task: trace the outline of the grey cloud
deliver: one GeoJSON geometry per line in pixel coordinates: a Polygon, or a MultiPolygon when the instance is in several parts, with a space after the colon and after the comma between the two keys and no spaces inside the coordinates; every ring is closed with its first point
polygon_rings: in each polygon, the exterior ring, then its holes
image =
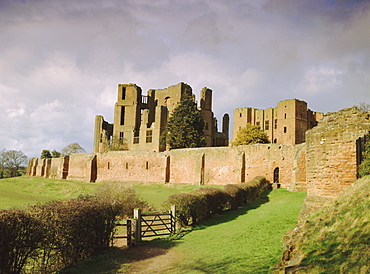
{"type": "Polygon", "coordinates": [[[214,110],[219,120],[225,111],[232,114],[235,108],[246,106],[261,108],[275,106],[279,100],[294,98],[306,100],[311,108],[318,111],[334,111],[368,100],[369,74],[370,70],[369,49],[370,38],[369,32],[370,10],[368,1],[293,1],[283,0],[225,1],[221,0],[181,1],[164,0],[156,1],[113,0],[109,1],[60,1],[52,0],[12,1],[0,1],[0,31],[2,39],[0,46],[0,148],[21,149],[31,156],[38,156],[42,149],[60,149],[72,142],[79,142],[87,151],[91,152],[94,120],[95,114],[101,114],[112,122],[117,83],[136,83],[146,91],[151,88],[163,88],[181,81],[189,83],[197,94],[204,85],[214,90],[214,110]]]}

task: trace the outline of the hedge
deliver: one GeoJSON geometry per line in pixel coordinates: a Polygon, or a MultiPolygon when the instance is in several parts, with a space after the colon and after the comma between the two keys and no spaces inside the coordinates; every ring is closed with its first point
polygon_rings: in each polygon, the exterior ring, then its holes
{"type": "Polygon", "coordinates": [[[185,226],[194,225],[205,219],[221,214],[223,211],[231,209],[233,210],[241,206],[252,202],[259,197],[262,192],[268,185],[265,177],[259,176],[247,183],[229,184],[222,189],[207,187],[198,189],[194,191],[179,194],[171,195],[164,204],[167,209],[172,205],[176,205],[176,218],[180,226],[185,226]]]}
{"type": "Polygon", "coordinates": [[[50,202],[43,205],[32,206],[26,210],[13,209],[0,211],[0,273],[22,273],[26,272],[37,273],[50,273],[55,272],[88,257],[97,252],[108,248],[112,243],[116,217],[120,213],[121,205],[117,203],[110,203],[99,199],[95,196],[82,196],[76,199],[50,202]]]}

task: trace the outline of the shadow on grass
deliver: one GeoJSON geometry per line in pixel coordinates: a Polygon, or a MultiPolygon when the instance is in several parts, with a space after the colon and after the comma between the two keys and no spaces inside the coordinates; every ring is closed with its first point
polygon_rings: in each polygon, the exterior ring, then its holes
{"type": "Polygon", "coordinates": [[[270,201],[268,196],[271,191],[272,190],[265,190],[258,199],[249,204],[247,204],[235,210],[229,210],[225,211],[221,214],[210,219],[208,219],[198,224],[191,229],[192,230],[198,230],[203,229],[210,226],[217,225],[221,223],[225,223],[231,221],[235,219],[239,216],[246,214],[249,210],[257,209],[258,208],[262,205],[270,201]]]}
{"type": "MultiPolygon", "coordinates": [[[[130,264],[139,261],[156,257],[167,253],[169,249],[181,244],[180,240],[187,234],[194,230],[199,230],[207,228],[207,227],[231,221],[251,210],[256,209],[269,201],[268,195],[272,190],[265,190],[258,200],[234,210],[229,210],[211,219],[206,220],[194,227],[184,228],[176,234],[163,238],[159,238],[149,241],[145,241],[131,248],[121,248],[113,247],[105,252],[79,264],[67,268],[59,272],[60,274],[95,273],[124,273],[129,270],[130,264]]],[[[214,273],[214,269],[219,269],[220,266],[216,265],[205,265],[201,263],[198,265],[193,265],[191,269],[202,271],[202,273],[214,273]]],[[[227,262],[222,262],[223,267],[227,265],[227,262]]]]}
{"type": "Polygon", "coordinates": [[[173,241],[161,239],[157,239],[150,241],[145,241],[131,248],[123,248],[113,247],[102,253],[80,263],[66,268],[58,272],[61,274],[94,274],[103,273],[107,274],[120,273],[126,273],[129,269],[131,264],[138,261],[149,259],[166,254],[170,248],[177,244],[173,241]]]}

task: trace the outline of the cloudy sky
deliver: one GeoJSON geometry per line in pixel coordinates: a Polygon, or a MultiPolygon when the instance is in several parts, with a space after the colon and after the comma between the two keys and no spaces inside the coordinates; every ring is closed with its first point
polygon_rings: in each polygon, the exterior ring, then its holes
{"type": "Polygon", "coordinates": [[[77,142],[88,152],[92,152],[94,120],[97,114],[103,115],[107,121],[113,122],[113,106],[116,100],[116,92],[118,83],[135,83],[143,88],[144,94],[150,88],[163,88],[182,82],[190,83],[197,97],[201,88],[206,86],[213,90],[213,108],[219,122],[226,111],[231,115],[235,108],[250,106],[257,108],[275,107],[280,100],[295,98],[307,101],[310,109],[323,112],[332,112],[364,102],[370,103],[370,1],[324,0],[177,0],[0,0],[0,149],[11,149],[22,150],[28,157],[38,157],[43,149],[60,150],[70,143],[77,142]]]}

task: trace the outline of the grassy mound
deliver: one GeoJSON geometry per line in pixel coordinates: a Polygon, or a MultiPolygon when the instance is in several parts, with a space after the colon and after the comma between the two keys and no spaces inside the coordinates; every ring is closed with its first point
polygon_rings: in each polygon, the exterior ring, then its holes
{"type": "Polygon", "coordinates": [[[353,186],[348,189],[330,205],[312,215],[293,237],[299,242],[296,244],[302,254],[300,266],[301,268],[300,273],[370,273],[370,178],[369,176],[356,182],[353,186]]]}

